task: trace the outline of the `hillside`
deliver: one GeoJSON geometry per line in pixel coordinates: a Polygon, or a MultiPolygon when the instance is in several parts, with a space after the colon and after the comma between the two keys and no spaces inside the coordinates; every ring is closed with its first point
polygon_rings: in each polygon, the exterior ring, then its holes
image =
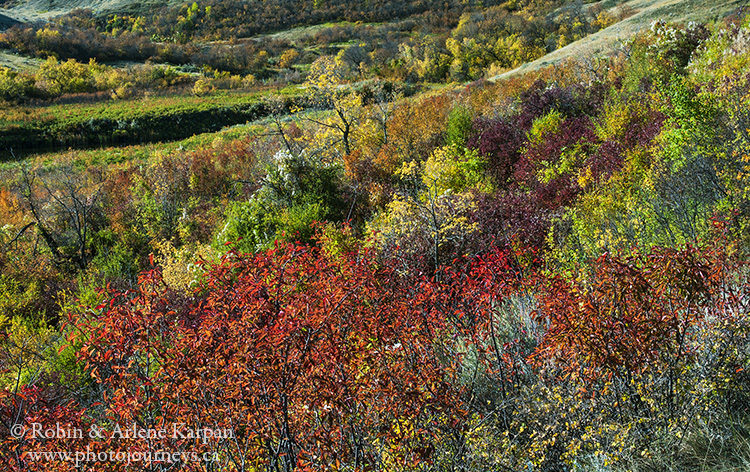
{"type": "Polygon", "coordinates": [[[0,14],[0,30],[4,30],[5,29],[13,26],[18,24],[20,23],[16,20],[7,16],[0,14]]]}
{"type": "Polygon", "coordinates": [[[343,0],[198,0],[174,4],[118,0],[86,2],[90,9],[42,20],[83,3],[77,0],[0,0],[0,5],[41,20],[0,31],[0,461],[8,472],[501,472],[750,472],[750,14],[735,0],[343,0]]]}
{"type": "Polygon", "coordinates": [[[90,9],[96,12],[122,12],[145,11],[150,7],[161,6],[171,3],[182,3],[177,1],[131,0],[22,0],[14,2],[6,2],[13,6],[9,8],[0,9],[0,14],[6,15],[19,21],[30,21],[50,18],[68,13],[76,9],[90,9]]]}
{"type": "Polygon", "coordinates": [[[195,2],[184,0],[32,0],[8,0],[0,2],[0,13],[20,21],[46,20],[83,9],[91,10],[98,16],[111,14],[148,16],[158,22],[158,16],[167,15],[170,21],[177,22],[180,16],[185,17],[191,14],[186,10],[195,3],[200,10],[213,10],[213,17],[208,23],[215,28],[217,24],[237,26],[248,22],[253,33],[260,33],[280,31],[294,26],[321,24],[330,21],[386,21],[405,18],[415,15],[445,15],[448,11],[455,20],[466,9],[496,5],[503,2],[499,0],[479,1],[450,0],[446,1],[426,0],[371,0],[364,2],[352,0],[206,0],[195,2]]]}
{"type": "Polygon", "coordinates": [[[610,0],[605,0],[597,3],[607,9],[623,8],[632,9],[635,14],[604,29],[588,36],[510,71],[494,76],[490,80],[497,80],[526,73],[570,60],[580,60],[585,57],[609,54],[635,33],[649,28],[652,23],[657,20],[679,23],[694,21],[704,22],[722,18],[748,4],[743,0],[714,1],[708,0],[630,0],[626,2],[618,2],[610,0]]]}

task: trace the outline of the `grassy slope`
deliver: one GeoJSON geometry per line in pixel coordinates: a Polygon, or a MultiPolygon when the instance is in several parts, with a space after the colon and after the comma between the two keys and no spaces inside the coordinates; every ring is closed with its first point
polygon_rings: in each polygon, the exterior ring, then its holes
{"type": "Polygon", "coordinates": [[[139,10],[143,11],[148,9],[149,5],[158,6],[168,3],[182,3],[182,0],[21,0],[14,6],[8,9],[0,9],[0,14],[22,21],[30,21],[49,18],[67,13],[78,8],[90,9],[96,11],[126,12],[139,10]]]}
{"type": "Polygon", "coordinates": [[[172,95],[147,99],[137,99],[101,102],[92,104],[53,105],[45,107],[11,107],[0,110],[0,161],[14,158],[8,150],[13,148],[16,158],[56,149],[101,147],[115,145],[122,146],[139,143],[181,140],[192,135],[218,131],[225,127],[257,120],[267,115],[268,111],[261,103],[263,95],[284,96],[293,101],[304,92],[300,89],[291,87],[280,90],[269,90],[246,92],[219,92],[201,98],[189,95],[172,95]]]}
{"type": "Polygon", "coordinates": [[[155,157],[196,150],[210,148],[218,143],[269,132],[269,126],[263,119],[258,122],[227,127],[217,132],[202,133],[180,140],[175,141],[135,144],[124,146],[115,146],[99,148],[49,152],[34,155],[22,160],[0,161],[0,182],[10,182],[17,177],[23,165],[38,166],[49,169],[57,168],[61,166],[72,165],[78,168],[113,165],[132,162],[148,162],[155,157]]]}
{"type": "Polygon", "coordinates": [[[631,37],[634,33],[650,27],[651,23],[656,20],[663,20],[671,22],[708,21],[724,17],[742,6],[747,4],[747,0],[631,0],[624,2],[616,2],[605,0],[601,4],[606,7],[611,7],[617,4],[623,4],[632,8],[636,14],[605,29],[568,45],[541,58],[494,77],[489,80],[496,80],[536,70],[572,59],[578,60],[586,56],[594,56],[608,53],[616,49],[621,42],[631,37]]]}
{"type": "Polygon", "coordinates": [[[0,50],[0,67],[7,67],[18,70],[34,71],[43,61],[40,59],[32,58],[18,54],[5,50],[0,50]]]}

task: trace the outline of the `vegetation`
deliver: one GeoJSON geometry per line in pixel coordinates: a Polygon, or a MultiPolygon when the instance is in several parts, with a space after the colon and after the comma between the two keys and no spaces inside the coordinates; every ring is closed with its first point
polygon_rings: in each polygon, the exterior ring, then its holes
{"type": "Polygon", "coordinates": [[[183,96],[121,101],[111,104],[97,104],[59,105],[37,109],[16,109],[5,116],[0,139],[4,147],[19,152],[37,151],[48,149],[142,142],[173,140],[208,131],[216,131],[225,126],[255,120],[268,114],[259,94],[216,94],[208,99],[199,97],[183,96]],[[178,126],[183,120],[191,123],[190,129],[178,126]]]}
{"type": "MultiPolygon", "coordinates": [[[[101,75],[127,80],[140,72],[89,62],[49,60],[35,73],[4,72],[8,84],[27,83],[28,89],[2,114],[3,145],[57,146],[61,139],[78,148],[103,143],[173,140],[206,131],[184,141],[23,157],[0,166],[0,457],[12,471],[122,470],[257,471],[714,471],[745,470],[750,462],[750,324],[748,320],[750,231],[750,17],[732,16],[712,24],[656,22],[610,57],[585,60],[494,83],[481,80],[455,87],[396,86],[382,78],[406,77],[414,81],[470,80],[519,64],[616,20],[615,12],[574,5],[562,8],[518,2],[467,9],[449,29],[405,33],[395,59],[379,62],[368,45],[352,44],[311,60],[303,38],[329,30],[298,32],[279,56],[285,67],[305,67],[298,86],[274,94],[270,84],[219,88],[226,75],[151,65],[146,71],[170,71],[174,84],[132,86],[140,101],[124,98],[60,104],[74,93],[95,94],[101,75]],[[34,434],[33,424],[104,431],[102,437],[34,434]],[[38,456],[39,451],[73,451],[73,458],[38,456]],[[128,436],[112,434],[118,426],[136,431],[128,436]],[[253,122],[216,133],[221,125],[253,122]]],[[[185,48],[233,26],[216,3],[181,7],[179,15],[193,25],[174,45],[185,48]]],[[[97,33],[112,38],[153,28],[127,16],[97,33]]],[[[377,20],[373,15],[392,4],[375,2],[359,9],[362,19],[377,20]]],[[[408,16],[431,10],[428,2],[403,4],[408,16]]],[[[338,25],[359,32],[386,25],[338,25]]],[[[304,23],[305,2],[290,24],[304,23]]],[[[321,19],[359,19],[336,12],[321,19]]]]}
{"type": "Polygon", "coordinates": [[[211,73],[216,71],[286,82],[302,82],[305,69],[321,55],[336,55],[352,79],[370,77],[416,81],[435,81],[475,79],[517,66],[608,26],[628,14],[621,10],[610,12],[598,6],[588,8],[579,3],[564,5],[563,1],[483,2],[481,10],[478,2],[391,1],[353,2],[347,0],[291,2],[274,1],[250,2],[237,0],[186,4],[179,7],[168,4],[149,13],[148,17],[125,14],[95,14],[89,10],[77,10],[46,23],[15,26],[0,34],[0,47],[41,58],[73,59],[85,63],[92,59],[102,62],[125,60],[189,65],[211,73]],[[301,35],[267,34],[295,26],[323,24],[328,21],[339,22],[301,35]]]}

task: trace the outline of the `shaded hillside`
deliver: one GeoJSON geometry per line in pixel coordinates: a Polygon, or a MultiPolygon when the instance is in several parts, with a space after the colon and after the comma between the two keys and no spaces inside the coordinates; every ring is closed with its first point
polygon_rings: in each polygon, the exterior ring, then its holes
{"type": "Polygon", "coordinates": [[[4,30],[13,26],[20,24],[20,22],[14,19],[1,14],[0,15],[0,30],[4,30]]]}

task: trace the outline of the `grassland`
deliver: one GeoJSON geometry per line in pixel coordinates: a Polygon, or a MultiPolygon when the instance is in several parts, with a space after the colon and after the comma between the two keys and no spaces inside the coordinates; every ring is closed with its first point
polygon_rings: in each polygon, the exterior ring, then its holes
{"type": "Polygon", "coordinates": [[[33,58],[21,55],[8,51],[0,51],[0,67],[7,67],[16,70],[35,70],[43,62],[41,59],[33,58]]]}
{"type": "Polygon", "coordinates": [[[162,6],[168,3],[182,3],[178,1],[130,0],[23,0],[13,3],[10,8],[0,9],[0,13],[19,21],[30,21],[50,18],[70,12],[76,9],[90,9],[97,12],[145,11],[151,6],[162,6]]]}
{"type": "Polygon", "coordinates": [[[181,140],[127,145],[123,146],[110,146],[97,148],[47,152],[34,155],[22,160],[0,162],[0,180],[8,182],[18,177],[21,166],[26,165],[37,168],[54,169],[64,166],[71,166],[77,169],[82,169],[95,166],[114,166],[127,163],[146,163],[153,162],[160,157],[215,147],[221,143],[259,134],[266,133],[269,125],[263,119],[256,122],[227,127],[219,131],[196,134],[181,140]]]}
{"type": "Polygon", "coordinates": [[[202,97],[190,95],[174,95],[88,104],[61,104],[43,107],[20,107],[12,106],[0,111],[0,146],[4,150],[0,160],[11,159],[11,148],[16,156],[42,151],[65,150],[72,148],[103,147],[179,140],[198,134],[217,131],[227,126],[253,121],[267,115],[269,111],[262,98],[270,93],[280,94],[290,100],[299,100],[302,90],[289,88],[281,92],[220,92],[202,97]]]}

